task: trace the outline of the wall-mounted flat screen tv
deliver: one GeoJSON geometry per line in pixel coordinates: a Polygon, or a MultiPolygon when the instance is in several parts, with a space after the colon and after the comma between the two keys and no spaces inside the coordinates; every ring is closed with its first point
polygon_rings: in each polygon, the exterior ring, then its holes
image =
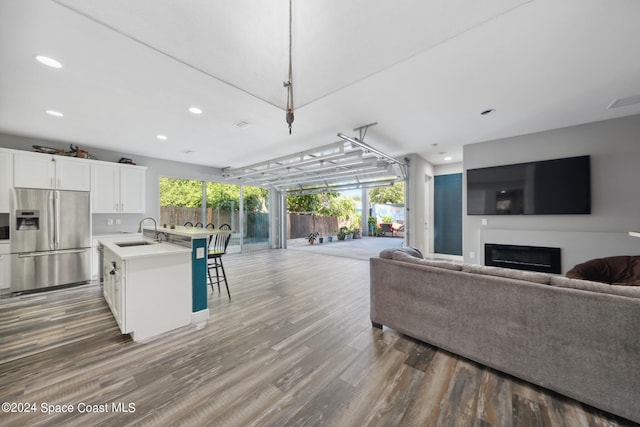
{"type": "Polygon", "coordinates": [[[467,185],[467,215],[544,215],[567,214],[591,214],[590,156],[575,157],[474,169],[468,169],[466,173],[467,185]]]}

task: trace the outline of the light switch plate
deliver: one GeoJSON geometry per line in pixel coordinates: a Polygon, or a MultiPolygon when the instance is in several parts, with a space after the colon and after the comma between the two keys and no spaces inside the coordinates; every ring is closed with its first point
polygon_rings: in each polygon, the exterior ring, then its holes
{"type": "Polygon", "coordinates": [[[204,258],[204,249],[203,247],[200,247],[196,248],[196,258],[198,259],[200,259],[204,258]]]}

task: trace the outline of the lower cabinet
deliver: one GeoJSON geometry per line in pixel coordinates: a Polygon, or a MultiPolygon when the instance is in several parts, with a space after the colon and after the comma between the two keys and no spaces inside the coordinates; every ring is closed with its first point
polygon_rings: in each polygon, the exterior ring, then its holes
{"type": "Polygon", "coordinates": [[[123,262],[116,254],[105,248],[104,253],[103,273],[104,277],[103,288],[103,295],[112,312],[117,323],[123,333],[125,333],[126,326],[124,316],[124,304],[122,288],[123,288],[122,275],[123,262]]]}
{"type": "Polygon", "coordinates": [[[10,284],[11,276],[11,264],[10,255],[6,254],[0,254],[0,289],[7,289],[11,287],[11,282],[10,284]]]}

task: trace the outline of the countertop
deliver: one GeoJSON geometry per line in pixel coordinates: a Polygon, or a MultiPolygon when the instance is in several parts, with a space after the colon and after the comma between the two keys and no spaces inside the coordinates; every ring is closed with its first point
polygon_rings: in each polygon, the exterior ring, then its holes
{"type": "Polygon", "coordinates": [[[102,236],[93,236],[99,243],[113,252],[123,260],[145,257],[183,253],[190,253],[192,249],[166,242],[156,243],[151,239],[144,237],[139,233],[117,236],[104,237],[102,236]],[[117,243],[132,242],[135,241],[145,241],[153,244],[145,245],[125,247],[117,246],[117,243]]]}
{"type": "Polygon", "coordinates": [[[92,235],[92,239],[94,239],[99,240],[100,238],[115,237],[128,237],[135,236],[140,237],[143,235],[140,233],[133,232],[117,231],[118,232],[114,231],[115,232],[101,233],[93,233],[92,235]]]}
{"type": "MultiPolygon", "coordinates": [[[[225,230],[197,228],[193,227],[175,226],[175,229],[171,229],[170,227],[158,227],[157,230],[160,233],[164,233],[177,235],[190,238],[192,239],[205,238],[211,235],[216,234],[222,232],[229,232],[225,230]]],[[[144,229],[153,231],[156,229],[151,226],[145,226],[144,229]]]]}

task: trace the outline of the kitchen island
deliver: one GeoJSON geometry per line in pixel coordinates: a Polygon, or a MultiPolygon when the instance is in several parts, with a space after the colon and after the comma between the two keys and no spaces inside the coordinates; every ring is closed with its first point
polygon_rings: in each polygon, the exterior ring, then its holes
{"type": "Polygon", "coordinates": [[[103,294],[123,334],[130,334],[135,342],[190,324],[192,320],[191,300],[191,249],[167,242],[157,243],[138,234],[122,236],[98,238],[104,252],[103,270],[104,278],[103,294]]]}
{"type": "Polygon", "coordinates": [[[192,316],[192,323],[198,323],[206,321],[209,317],[207,285],[207,258],[209,239],[210,237],[219,233],[229,233],[229,231],[225,230],[178,226],[173,226],[173,228],[169,227],[148,227],[144,227],[143,233],[145,237],[154,238],[157,233],[160,239],[191,249],[192,316]]]}

